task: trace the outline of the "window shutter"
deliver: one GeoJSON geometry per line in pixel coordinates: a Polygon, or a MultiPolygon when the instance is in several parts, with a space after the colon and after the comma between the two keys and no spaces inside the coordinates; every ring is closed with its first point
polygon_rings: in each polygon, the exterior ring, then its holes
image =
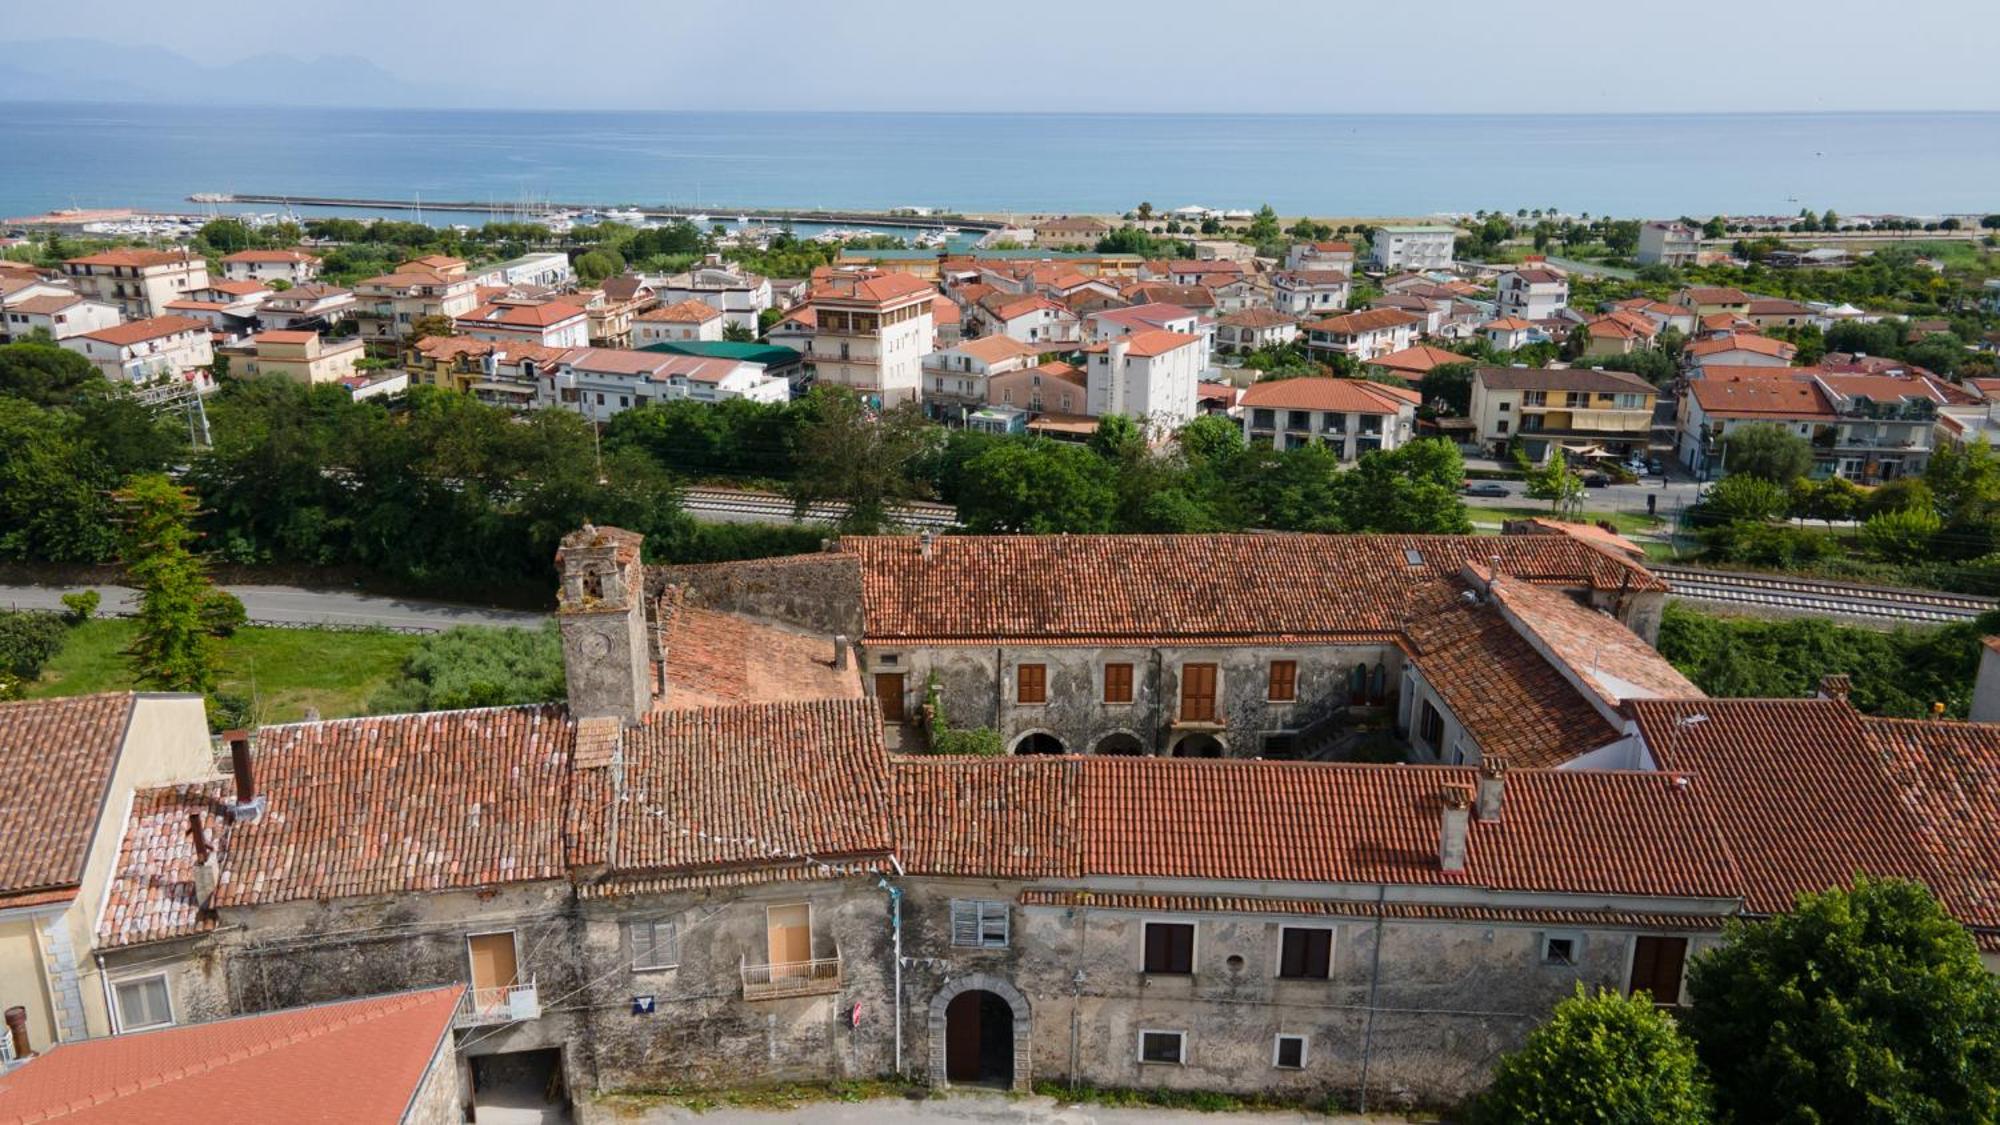
{"type": "Polygon", "coordinates": [[[631,939],[632,965],[636,968],[657,968],[678,965],[677,927],[670,921],[631,922],[628,927],[631,939]]]}
{"type": "Polygon", "coordinates": [[[982,947],[1005,948],[1009,942],[1010,910],[1005,902],[984,902],[979,905],[979,943],[982,947]]]}
{"type": "Polygon", "coordinates": [[[979,921],[979,903],[966,900],[952,900],[951,907],[952,945],[960,947],[975,947],[979,945],[980,928],[979,921]]]}

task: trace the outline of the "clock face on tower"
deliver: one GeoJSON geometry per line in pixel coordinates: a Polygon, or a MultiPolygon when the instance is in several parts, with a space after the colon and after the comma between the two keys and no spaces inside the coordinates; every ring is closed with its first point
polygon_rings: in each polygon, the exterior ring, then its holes
{"type": "Polygon", "coordinates": [[[600,634],[592,633],[584,635],[580,643],[581,650],[586,657],[597,658],[605,656],[610,648],[610,643],[607,638],[600,634]]]}

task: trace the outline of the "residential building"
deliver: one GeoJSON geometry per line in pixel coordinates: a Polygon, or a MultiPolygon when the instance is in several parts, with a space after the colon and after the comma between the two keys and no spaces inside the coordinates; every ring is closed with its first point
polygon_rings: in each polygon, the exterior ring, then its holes
{"type": "Polygon", "coordinates": [[[1037,346],[1046,352],[1072,348],[1080,342],[1081,328],[1077,316],[1067,307],[1038,294],[1016,295],[996,291],[985,295],[966,312],[976,336],[1003,335],[1022,343],[1037,346]]]}
{"type": "Polygon", "coordinates": [[[218,280],[201,289],[189,290],[183,297],[167,302],[163,315],[188,317],[204,321],[218,341],[233,342],[245,340],[257,330],[262,302],[276,294],[261,282],[218,280]]]}
{"type": "Polygon", "coordinates": [[[1545,267],[1532,267],[1504,271],[1497,280],[1498,308],[1502,317],[1515,317],[1531,321],[1540,321],[1554,318],[1568,308],[1569,285],[1566,275],[1545,267]]]}
{"type": "Polygon", "coordinates": [[[166,304],[210,284],[206,261],[186,248],[173,250],[118,249],[66,260],[63,265],[65,275],[73,287],[84,296],[113,305],[128,319],[143,319],[164,315],[166,304]]]}
{"type": "Polygon", "coordinates": [[[594,421],[607,421],[623,411],[649,403],[685,399],[708,402],[739,398],[762,402],[785,402],[791,395],[786,379],[768,375],[760,365],[732,359],[675,354],[671,352],[584,348],[567,350],[542,367],[536,383],[537,405],[574,411],[594,421]]]}
{"type": "Polygon", "coordinates": [[[1363,362],[1408,349],[1414,344],[1421,317],[1399,309],[1373,309],[1303,324],[1308,353],[1323,359],[1339,354],[1363,362]]]}
{"type": "Polygon", "coordinates": [[[1747,305],[1747,319],[1760,329],[1777,328],[1796,328],[1816,323],[1816,313],[1811,308],[1796,301],[1774,298],[1753,298],[1747,305]]]}
{"type": "Polygon", "coordinates": [[[1700,317],[1695,311],[1682,305],[1655,301],[1641,296],[1616,302],[1610,308],[1611,313],[1623,310],[1642,315],[1653,321],[1659,330],[1674,329],[1686,337],[1694,337],[1700,326],[1700,317]]]}
{"type": "Polygon", "coordinates": [[[987,406],[1021,410],[1032,416],[1087,420],[1093,430],[1096,425],[1087,412],[1089,400],[1087,380],[1083,372],[1068,364],[1049,362],[1037,366],[993,374],[986,379],[987,406]]]}
{"type": "MultiPolygon", "coordinates": [[[[465,1119],[470,1093],[462,1087],[452,1031],[467,994],[462,984],[331,1003],[60,1045],[55,1051],[31,1039],[36,1055],[17,1059],[0,1088],[0,1118],[9,1121],[190,1121],[218,1106],[234,1106],[270,1121],[337,1121],[359,1125],[436,1125],[465,1119]],[[341,1081],[310,1081],[305,1076],[339,1071],[341,1081]]],[[[164,989],[142,978],[122,986],[142,1020],[154,1016],[146,996],[165,1001],[164,989]]]]}
{"type": "Polygon", "coordinates": [[[1580,328],[1589,338],[1581,353],[1587,357],[1629,354],[1643,347],[1650,347],[1660,331],[1658,323],[1643,314],[1625,309],[1615,309],[1611,313],[1589,320],[1580,328]]]}
{"type": "Polygon", "coordinates": [[[1151,303],[1099,310],[1087,317],[1085,337],[1089,343],[1103,343],[1119,337],[1150,330],[1156,330],[1212,336],[1216,324],[1196,311],[1181,306],[1164,303],[1151,303]]]}
{"type": "Polygon", "coordinates": [[[476,278],[477,283],[484,287],[512,288],[522,286],[533,286],[556,290],[569,289],[577,284],[577,276],[567,254],[561,252],[550,251],[530,253],[483,268],[476,278]]]}
{"type": "Polygon", "coordinates": [[[1246,276],[1250,272],[1242,262],[1224,259],[1207,260],[1197,259],[1147,260],[1139,265],[1138,280],[1188,286],[1205,286],[1246,276]]]}
{"type": "Polygon", "coordinates": [[[1042,350],[1004,335],[977,338],[923,357],[923,401],[926,414],[938,420],[959,421],[967,413],[989,404],[987,386],[990,377],[1028,368],[1036,364],[1042,350]]]}
{"type": "Polygon", "coordinates": [[[1156,436],[1174,432],[1196,415],[1197,387],[1205,367],[1203,341],[1199,335],[1153,329],[1087,346],[1085,374],[1088,391],[1087,413],[1098,418],[1112,413],[1143,421],[1156,436]]]}
{"type": "MultiPolygon", "coordinates": [[[[34,1051],[109,1034],[116,1028],[106,1000],[126,993],[92,978],[93,955],[107,884],[117,866],[119,839],[135,791],[208,774],[212,759],[202,698],[198,694],[106,693],[0,704],[0,781],[11,797],[9,814],[0,827],[0,1007],[25,1009],[23,1030],[34,1051]]],[[[13,1085],[19,1075],[10,1069],[3,1087],[13,1085]]]]}
{"type": "Polygon", "coordinates": [[[660,301],[665,304],[673,304],[690,299],[703,301],[723,312],[728,322],[757,333],[760,329],[759,317],[764,310],[773,307],[772,283],[765,277],[742,270],[732,263],[725,262],[719,254],[705,255],[701,264],[688,271],[659,280],[653,287],[660,301]]]}
{"type": "Polygon", "coordinates": [[[11,299],[4,304],[4,315],[0,315],[0,340],[24,340],[39,331],[56,341],[117,325],[122,318],[117,306],[83,297],[73,293],[58,293],[11,299]]]}
{"type": "Polygon", "coordinates": [[[956,301],[941,293],[932,298],[932,309],[934,336],[933,350],[956,346],[964,339],[963,324],[963,313],[956,301]]]}
{"type": "Polygon", "coordinates": [[[766,375],[787,381],[795,396],[804,393],[809,386],[803,353],[793,348],[767,343],[723,341],[667,341],[647,346],[641,350],[702,358],[722,359],[761,367],[766,375]]]}
{"type": "Polygon", "coordinates": [[[580,348],[588,345],[588,314],[581,306],[566,300],[521,300],[501,295],[456,317],[454,323],[456,333],[480,339],[531,343],[550,348],[580,348]]]}
{"type": "Polygon", "coordinates": [[[1698,475],[1719,476],[1727,471],[1726,437],[1746,424],[1772,423],[1808,440],[1813,450],[1812,477],[1836,476],[1870,486],[1923,471],[1936,444],[1939,419],[1946,407],[1972,403],[1972,394],[1933,376],[1836,370],[1827,367],[1799,368],[1709,365],[1688,381],[1680,406],[1677,456],[1698,475]]]}
{"type": "Polygon", "coordinates": [[[1473,359],[1465,355],[1429,345],[1419,344],[1403,350],[1389,353],[1365,362],[1363,366],[1368,372],[1418,382],[1434,368],[1445,365],[1471,363],[1473,359]]]}
{"type": "Polygon", "coordinates": [[[1549,338],[1536,324],[1518,317],[1506,316],[1487,321],[1479,325],[1478,332],[1495,351],[1513,351],[1533,343],[1546,342],[1549,338]]]}
{"type": "Polygon", "coordinates": [[[927,283],[908,274],[863,272],[837,275],[816,286],[808,300],[815,319],[808,357],[820,382],[846,387],[885,407],[920,398],[922,381],[921,360],[935,345],[932,309],[937,290],[927,283]]]}
{"type": "Polygon", "coordinates": [[[724,335],[725,314],[710,304],[699,300],[690,299],[673,304],[653,308],[633,318],[631,324],[631,338],[635,347],[645,347],[666,341],[721,341],[724,335]]]}
{"type": "Polygon", "coordinates": [[[1112,228],[1102,220],[1089,216],[1062,216],[1036,224],[1033,229],[1036,246],[1063,247],[1074,246],[1093,248],[1099,239],[1109,234],[1112,228]]]}
{"type": "Polygon", "coordinates": [[[1261,442],[1289,450],[1316,442],[1330,447],[1342,461],[1352,461],[1371,451],[1394,449],[1412,438],[1419,395],[1416,391],[1362,380],[1312,377],[1255,382],[1245,391],[1239,403],[1246,442],[1261,442]]]}
{"type": "Polygon", "coordinates": [[[388,344],[412,341],[413,328],[420,322],[442,318],[453,321],[479,307],[476,281],[459,273],[435,272],[407,262],[395,272],[358,281],[354,289],[355,302],[351,315],[364,342],[388,344]]]}
{"type": "Polygon", "coordinates": [[[1569,459],[1648,454],[1657,389],[1646,380],[1630,373],[1583,368],[1480,367],[1474,374],[1469,412],[1480,448],[1496,456],[1516,449],[1534,463],[1542,463],[1559,447],[1569,459]]]}
{"type": "Polygon", "coordinates": [[[1673,296],[1672,303],[1689,310],[1703,318],[1720,314],[1726,314],[1732,317],[1744,317],[1748,315],[1751,298],[1741,290],[1729,287],[1691,286],[1682,289],[1673,296]]]}
{"type": "Polygon", "coordinates": [[[1221,346],[1245,353],[1268,347],[1282,346],[1298,338],[1299,328],[1295,317],[1269,309],[1249,309],[1223,316],[1216,321],[1216,340],[1221,346]]]}
{"type": "Polygon", "coordinates": [[[271,330],[257,334],[251,341],[254,350],[243,366],[245,375],[282,375],[310,386],[342,381],[356,375],[356,364],[365,354],[365,344],[358,336],[330,340],[315,332],[299,330],[271,330]]]}
{"type": "Polygon", "coordinates": [[[60,345],[89,359],[109,381],[145,385],[171,380],[193,383],[203,393],[213,389],[213,381],[207,370],[214,358],[209,326],[201,320],[177,316],[165,316],[137,321],[131,321],[65,338],[60,345]]]}
{"type": "Polygon", "coordinates": [[[791,348],[805,354],[810,354],[811,342],[816,330],[817,315],[811,305],[803,305],[786,311],[764,334],[764,339],[770,344],[791,348]]]}
{"type": "Polygon", "coordinates": [[[351,317],[357,305],[353,291],[321,282],[309,282],[281,292],[274,292],[256,307],[259,328],[266,330],[308,330],[325,332],[351,317]]]}
{"type": "Polygon", "coordinates": [[[588,319],[588,335],[592,346],[623,348],[632,345],[634,320],[640,314],[657,306],[657,298],[651,286],[640,275],[628,273],[620,276],[606,279],[598,289],[579,295],[583,301],[588,319]]]}
{"type": "Polygon", "coordinates": [[[1351,274],[1355,259],[1354,247],[1346,241],[1293,242],[1287,249],[1284,265],[1285,271],[1314,271],[1323,270],[1351,274]]]}
{"type": "Polygon", "coordinates": [[[1786,367],[1797,354],[1797,346],[1783,340],[1751,333],[1735,333],[1731,332],[1690,342],[1683,350],[1684,361],[1691,369],[1713,365],[1786,367]]]}
{"type": "Polygon", "coordinates": [[[1378,270],[1415,270],[1448,269],[1453,263],[1455,240],[1459,232],[1451,226],[1418,225],[1414,226],[1384,226],[1376,228],[1370,238],[1372,263],[1378,270]]]}
{"type": "Polygon", "coordinates": [[[251,249],[224,256],[221,261],[225,278],[232,281],[248,281],[262,284],[277,280],[292,286],[304,285],[317,279],[323,262],[317,255],[298,249],[251,249]]]}
{"type": "Polygon", "coordinates": [[[1659,264],[1674,267],[1682,267],[1696,264],[1699,257],[1700,233],[1686,224],[1670,221],[1651,221],[1642,224],[1634,259],[1641,265],[1659,264]]]}
{"type": "Polygon", "coordinates": [[[1120,288],[1119,297],[1130,305],[1142,306],[1160,304],[1173,305],[1204,316],[1214,315],[1218,308],[1218,303],[1212,291],[1204,285],[1182,285],[1164,281],[1146,282],[1132,282],[1120,288]]]}
{"type": "Polygon", "coordinates": [[[1289,269],[1271,275],[1273,309],[1290,315],[1322,317],[1345,309],[1351,296],[1351,275],[1342,270],[1317,268],[1313,269],[1289,269]]]}

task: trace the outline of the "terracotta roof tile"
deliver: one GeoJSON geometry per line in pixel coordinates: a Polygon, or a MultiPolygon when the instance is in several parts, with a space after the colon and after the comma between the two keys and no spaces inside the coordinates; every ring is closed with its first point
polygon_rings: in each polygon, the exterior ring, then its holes
{"type": "Polygon", "coordinates": [[[1417,345],[1412,347],[1387,354],[1365,362],[1363,366],[1383,368],[1392,371],[1420,374],[1425,373],[1438,366],[1474,362],[1470,357],[1441,348],[1428,345],[1417,345]]]}
{"type": "Polygon", "coordinates": [[[980,874],[1006,878],[1058,877],[1079,875],[1078,807],[1082,759],[1026,756],[997,758],[900,758],[893,763],[897,847],[906,869],[917,874],[980,874]]]}
{"type": "Polygon", "coordinates": [[[834,668],[835,644],[830,637],[802,633],[756,622],[740,616],[685,605],[663,604],[667,694],[663,706],[668,709],[820,699],[858,699],[864,695],[855,659],[846,670],[834,668]]]}
{"type": "Polygon", "coordinates": [[[693,298],[675,304],[649,310],[638,315],[636,319],[651,322],[702,323],[721,318],[724,313],[705,302],[693,298]]]}
{"type": "Polygon", "coordinates": [[[119,324],[84,334],[83,338],[95,340],[115,346],[122,347],[188,332],[208,332],[207,322],[192,318],[177,316],[163,316],[119,324]]]}
{"type": "Polygon", "coordinates": [[[1709,355],[1738,351],[1754,353],[1788,360],[1797,353],[1797,348],[1788,342],[1771,337],[1744,333],[1732,333],[1692,342],[1684,349],[1688,355],[1699,358],[1709,355]]]}
{"type": "MultiPolygon", "coordinates": [[[[1627,698],[1701,698],[1703,693],[1650,645],[1609,615],[1588,607],[1561,592],[1504,577],[1491,582],[1492,596],[1517,624],[1541,642],[1541,647],[1570,668],[1577,678],[1611,710],[1627,698]]],[[[1580,525],[1590,531],[1602,531],[1590,525],[1580,525]]]]}
{"type": "Polygon", "coordinates": [[[1480,367],[1474,377],[1492,390],[1547,390],[1653,394],[1658,392],[1652,384],[1639,376],[1624,372],[1586,368],[1480,367]]]}
{"type": "Polygon", "coordinates": [[[1354,334],[1381,330],[1418,323],[1421,318],[1399,309],[1391,308],[1373,309],[1309,323],[1304,326],[1306,330],[1337,334],[1354,334]]]}
{"type": "Polygon", "coordinates": [[[1558,927],[1627,928],[1651,931],[1712,931],[1722,929],[1723,918],[1714,914],[1681,914],[1607,910],[1530,908],[1524,907],[1312,899],[1287,899],[1233,896],[1027,889],[1016,900],[1027,906],[1062,906],[1163,913],[1209,913],[1283,915],[1372,919],[1378,915],[1392,921],[1445,920],[1558,927]]]}
{"type": "Polygon", "coordinates": [[[0,703],[0,906],[16,895],[74,888],[80,880],[135,704],[134,695],[120,693],[0,703]]]}
{"type": "Polygon", "coordinates": [[[1921,840],[1935,863],[1947,873],[1949,902],[1955,914],[1972,925],[2000,929],[2000,829],[2000,724],[1863,718],[1861,722],[1884,770],[1897,786],[1904,806],[1918,823],[1921,840]]]}
{"type": "Polygon", "coordinates": [[[220,259],[226,263],[289,263],[320,262],[319,257],[304,251],[293,249],[251,249],[230,254],[220,259]]]}
{"type": "Polygon", "coordinates": [[[134,268],[146,268],[165,265],[180,265],[197,263],[201,260],[186,249],[166,251],[142,249],[117,249],[65,260],[66,264],[95,265],[134,268]]]}
{"type": "Polygon", "coordinates": [[[213,916],[199,912],[195,893],[193,848],[190,836],[189,814],[200,814],[206,835],[219,856],[226,849],[231,827],[224,815],[226,800],[234,793],[228,782],[212,781],[136,791],[116,867],[107,885],[106,898],[96,931],[99,947],[110,948],[187,936],[213,929],[213,916]]]}
{"type": "Polygon", "coordinates": [[[1357,379],[1322,377],[1304,377],[1291,379],[1258,381],[1244,391],[1240,406],[1392,415],[1415,403],[1409,396],[1392,393],[1399,389],[1357,379]]]}

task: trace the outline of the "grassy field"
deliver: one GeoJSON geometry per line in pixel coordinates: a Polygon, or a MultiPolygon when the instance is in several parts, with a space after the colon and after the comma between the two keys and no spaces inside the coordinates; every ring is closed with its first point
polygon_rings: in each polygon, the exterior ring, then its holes
{"type": "MultiPolygon", "coordinates": [[[[283,722],[301,718],[308,707],[316,708],[324,719],[364,714],[369,697],[396,673],[406,655],[420,642],[421,637],[384,632],[336,632],[319,630],[248,627],[224,641],[221,692],[257,699],[257,716],[261,722],[283,722]]],[[[135,686],[123,652],[135,634],[130,620],[99,618],[73,628],[61,652],[48,663],[40,680],[29,689],[32,696],[59,696],[128,689],[135,686]]]]}
{"type": "MultiPolygon", "coordinates": [[[[1663,518],[1648,516],[1640,512],[1586,510],[1582,517],[1582,521],[1592,523],[1607,519],[1612,522],[1620,533],[1629,535],[1643,532],[1664,530],[1669,522],[1663,518]]],[[[1468,517],[1476,523],[1501,523],[1505,521],[1549,516],[1548,504],[1496,506],[1467,506],[1468,517]]]]}

